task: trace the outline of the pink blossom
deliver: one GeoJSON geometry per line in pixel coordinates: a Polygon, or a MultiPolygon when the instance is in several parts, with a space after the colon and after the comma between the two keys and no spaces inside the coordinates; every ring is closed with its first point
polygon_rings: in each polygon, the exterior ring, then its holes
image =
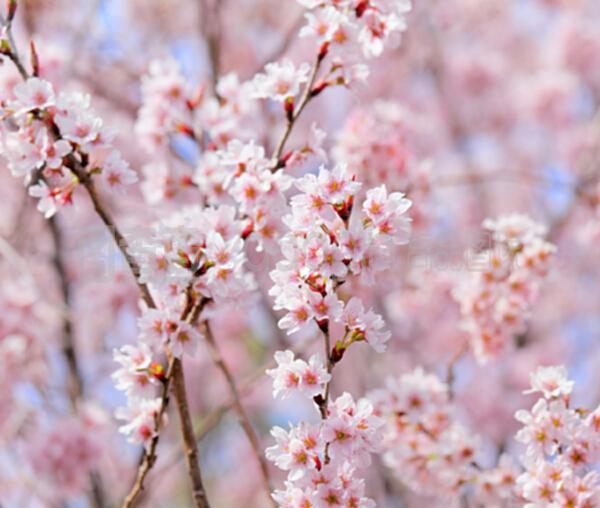
{"type": "Polygon", "coordinates": [[[524,393],[532,393],[541,392],[545,398],[551,398],[569,395],[574,387],[574,382],[567,379],[567,369],[563,366],[551,366],[547,367],[538,367],[535,372],[531,373],[530,377],[531,389],[526,390],[524,393]]]}
{"type": "Polygon", "coordinates": [[[42,110],[54,105],[55,101],[54,91],[52,85],[47,81],[36,77],[32,77],[14,87],[13,92],[16,100],[10,101],[9,106],[15,116],[18,117],[33,110],[42,110]]]}
{"type": "Polygon", "coordinates": [[[279,63],[270,63],[266,65],[264,74],[257,74],[254,78],[253,82],[254,86],[254,96],[258,98],[268,98],[282,102],[294,97],[299,93],[301,84],[307,81],[310,68],[309,63],[303,63],[297,68],[291,61],[286,59],[279,63]]]}
{"type": "Polygon", "coordinates": [[[275,353],[275,359],[278,366],[274,369],[267,370],[266,373],[273,378],[273,393],[274,397],[278,397],[285,398],[297,391],[311,398],[323,391],[324,385],[332,378],[326,370],[321,359],[316,355],[312,355],[308,363],[300,359],[295,359],[294,355],[292,351],[279,351],[275,353]]]}

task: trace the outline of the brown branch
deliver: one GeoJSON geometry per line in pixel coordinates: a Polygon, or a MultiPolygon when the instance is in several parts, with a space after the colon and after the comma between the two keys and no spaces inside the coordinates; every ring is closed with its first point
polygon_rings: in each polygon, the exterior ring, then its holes
{"type": "Polygon", "coordinates": [[[222,373],[227,383],[232,399],[233,407],[237,414],[241,426],[247,437],[260,468],[264,487],[267,492],[267,496],[275,508],[277,506],[271,497],[272,488],[268,471],[268,466],[262,452],[255,432],[250,422],[247,414],[241,402],[240,394],[234,378],[219,349],[213,335],[208,321],[205,321],[205,336],[207,345],[213,361],[222,373]]]}
{"type": "MultiPolygon", "coordinates": [[[[144,488],[144,481],[156,461],[157,456],[156,451],[162,424],[169,401],[169,390],[172,386],[177,405],[188,471],[192,485],[192,493],[196,508],[208,508],[209,504],[201,477],[199,461],[199,453],[196,439],[190,439],[194,432],[189,410],[189,406],[185,386],[185,380],[183,366],[180,359],[176,358],[169,354],[169,361],[161,395],[161,403],[155,419],[154,435],[148,447],[144,450],[144,454],[133,486],[123,503],[121,508],[131,508],[144,488]]],[[[186,293],[187,303],[179,319],[194,325],[205,302],[201,300],[194,305],[190,297],[193,279],[188,286],[186,293]]]]}
{"type": "MultiPolygon", "coordinates": [[[[137,262],[128,252],[128,243],[116,225],[110,214],[101,201],[97,193],[93,182],[85,167],[72,154],[66,157],[65,164],[78,178],[87,191],[97,214],[110,232],[117,246],[123,255],[132,273],[140,291],[142,297],[149,307],[156,308],[155,303],[146,284],[139,280],[140,268],[137,262]]],[[[131,506],[142,489],[144,479],[156,460],[155,450],[158,443],[158,433],[161,421],[168,405],[168,392],[171,378],[169,374],[163,385],[162,403],[157,414],[156,436],[150,444],[151,453],[146,450],[138,472],[137,479],[132,492],[126,499],[124,506],[131,506]]],[[[186,439],[186,436],[193,435],[188,403],[185,390],[177,389],[176,396],[181,424],[184,434],[184,449],[187,455],[194,457],[198,456],[197,444],[195,440],[186,439]]],[[[13,62],[24,80],[29,79],[29,74],[22,64],[12,37],[11,29],[12,25],[11,21],[0,17],[0,23],[4,26],[7,37],[8,47],[2,46],[2,54],[13,62]]],[[[194,496],[197,508],[208,508],[208,502],[205,497],[201,505],[199,494],[204,492],[199,473],[199,463],[192,464],[188,459],[188,472],[192,483],[194,496]]],[[[167,374],[176,373],[176,382],[184,383],[183,367],[175,360],[170,360],[170,367],[167,374]]]]}
{"type": "MultiPolygon", "coordinates": [[[[331,358],[331,348],[330,339],[329,326],[328,323],[323,331],[323,342],[326,365],[327,373],[331,376],[333,370],[334,364],[331,358]]],[[[323,397],[318,396],[316,400],[319,411],[320,411],[322,420],[327,419],[328,413],[328,406],[330,394],[331,377],[330,378],[325,387],[325,391],[323,397]]]]}
{"type": "MultiPolygon", "coordinates": [[[[218,425],[223,417],[230,411],[234,409],[235,405],[234,399],[231,396],[230,399],[214,409],[197,424],[194,429],[196,440],[201,441],[212,430],[218,425]]],[[[271,357],[269,361],[265,363],[238,385],[239,399],[248,394],[254,386],[256,382],[263,378],[265,374],[265,370],[276,366],[276,361],[271,357]]],[[[152,486],[153,490],[157,488],[156,483],[166,476],[166,472],[181,460],[181,454],[176,450],[172,450],[162,464],[156,471],[157,481],[152,486]]],[[[296,354],[301,353],[308,349],[313,343],[313,340],[290,348],[296,354]]]]}
{"type": "MultiPolygon", "coordinates": [[[[72,321],[69,312],[65,312],[62,321],[62,342],[63,354],[66,360],[69,374],[69,384],[68,391],[70,402],[75,411],[78,405],[79,400],[83,395],[83,383],[80,368],[73,336],[72,321]]],[[[47,220],[54,246],[54,251],[52,261],[59,280],[62,299],[67,310],[70,306],[71,298],[69,281],[63,257],[63,239],[61,230],[55,216],[47,220]]]]}
{"type": "MultiPolygon", "coordinates": [[[[60,283],[60,289],[64,307],[62,331],[62,351],[67,363],[69,375],[67,391],[73,411],[76,415],[84,395],[84,385],[74,343],[72,323],[69,308],[71,299],[68,278],[63,257],[63,242],[62,233],[55,217],[51,217],[48,222],[49,228],[54,245],[54,249],[52,261],[60,283]]],[[[2,48],[2,54],[12,61],[23,80],[29,79],[30,75],[22,63],[17,51],[12,32],[12,17],[5,18],[0,15],[0,23],[3,27],[8,46],[2,48]]],[[[90,471],[90,478],[92,503],[98,508],[102,508],[106,505],[104,491],[100,474],[95,471],[90,471]]]]}
{"type": "Polygon", "coordinates": [[[202,483],[199,461],[199,455],[197,443],[194,433],[185,387],[185,380],[181,360],[175,359],[173,369],[173,391],[176,399],[178,412],[180,417],[180,427],[184,443],[185,456],[189,473],[192,480],[192,493],[196,508],[209,508],[209,503],[202,483]]]}
{"type": "MultiPolygon", "coordinates": [[[[71,292],[63,255],[64,250],[62,232],[55,216],[48,220],[49,229],[54,243],[53,264],[59,279],[62,299],[67,312],[63,313],[62,322],[62,351],[67,363],[69,378],[67,390],[74,414],[78,413],[80,403],[84,397],[84,385],[75,345],[71,315],[69,311],[71,302],[71,292]]],[[[95,507],[102,508],[106,505],[105,495],[100,474],[96,471],[90,471],[91,495],[95,507]]]]}
{"type": "Polygon", "coordinates": [[[156,306],[148,288],[147,284],[139,281],[140,271],[140,266],[133,256],[129,252],[129,245],[125,237],[120,231],[112,217],[102,202],[97,192],[91,176],[81,164],[73,157],[68,157],[69,168],[77,177],[86,190],[92,203],[96,213],[105,225],[125,259],[136,282],[144,302],[151,308],[155,308],[156,306]]]}
{"type": "Polygon", "coordinates": [[[136,479],[132,488],[125,498],[122,504],[122,508],[128,508],[132,507],[144,488],[144,481],[156,461],[157,456],[156,449],[159,441],[160,431],[165,417],[167,406],[168,408],[170,386],[173,378],[173,373],[175,358],[171,356],[168,366],[166,375],[162,386],[160,407],[154,419],[154,434],[149,444],[146,448],[141,462],[137,472],[136,479]]]}
{"type": "Polygon", "coordinates": [[[220,75],[221,61],[220,53],[221,35],[220,5],[222,0],[200,0],[200,25],[201,33],[204,37],[206,43],[211,70],[211,78],[212,92],[218,97],[216,86],[220,75]]]}

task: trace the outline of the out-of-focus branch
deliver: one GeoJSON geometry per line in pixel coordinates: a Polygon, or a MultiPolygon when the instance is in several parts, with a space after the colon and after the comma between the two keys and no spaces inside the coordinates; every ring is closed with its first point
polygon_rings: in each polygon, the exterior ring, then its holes
{"type": "MultiPolygon", "coordinates": [[[[535,186],[552,186],[559,183],[540,174],[502,170],[503,171],[473,172],[469,171],[437,176],[431,183],[433,188],[449,187],[463,185],[482,185],[500,182],[525,184],[535,186]]],[[[565,181],[565,185],[570,184],[565,181]]]]}
{"type": "Polygon", "coordinates": [[[222,0],[199,0],[200,6],[200,30],[206,42],[207,51],[211,69],[211,82],[213,91],[217,96],[216,87],[220,74],[221,64],[221,56],[220,52],[221,38],[221,26],[220,11],[222,0]]]}
{"type": "Polygon", "coordinates": [[[578,198],[588,201],[593,201],[594,197],[590,197],[594,192],[590,193],[590,188],[597,184],[600,176],[600,107],[598,107],[590,123],[591,136],[593,140],[593,144],[586,159],[583,163],[579,178],[575,187],[575,197],[566,211],[551,226],[548,235],[549,240],[556,243],[563,231],[566,227],[578,203],[578,198]]]}
{"type": "MultiPolygon", "coordinates": [[[[69,375],[69,383],[68,392],[72,407],[76,410],[80,399],[83,395],[84,387],[73,335],[73,328],[70,313],[66,312],[63,317],[62,334],[63,346],[63,354],[67,363],[69,375]]],[[[52,262],[59,280],[61,295],[66,308],[70,308],[71,298],[71,294],[67,271],[64,259],[64,245],[62,232],[55,215],[48,220],[48,224],[54,247],[52,262]]]]}
{"type": "Polygon", "coordinates": [[[466,354],[469,349],[469,342],[465,341],[453,355],[450,359],[447,369],[446,382],[448,386],[449,392],[449,398],[452,400],[454,397],[454,392],[455,370],[456,365],[462,357],[466,354]]]}
{"type": "Polygon", "coordinates": [[[277,506],[274,502],[271,497],[272,488],[268,471],[268,466],[259,445],[258,439],[249,419],[244,407],[241,402],[240,392],[239,391],[232,373],[225,361],[220,351],[212,333],[209,322],[205,321],[205,332],[206,342],[213,361],[222,373],[227,383],[233,403],[233,408],[237,414],[241,426],[247,437],[260,468],[264,487],[268,498],[275,508],[277,506]]]}
{"type": "Polygon", "coordinates": [[[260,65],[252,74],[252,76],[262,70],[266,64],[277,60],[283,56],[291,46],[296,39],[297,34],[303,23],[305,18],[303,9],[302,12],[298,15],[296,17],[290,27],[284,31],[285,35],[280,43],[260,65]]]}
{"type": "MultiPolygon", "coordinates": [[[[84,385],[74,340],[70,309],[70,303],[71,299],[69,282],[63,256],[64,252],[62,233],[55,217],[51,217],[48,222],[49,229],[53,242],[54,249],[52,262],[59,280],[61,294],[65,311],[61,313],[62,319],[62,351],[67,363],[69,378],[67,390],[70,402],[74,413],[78,412],[80,403],[84,396],[84,385]]],[[[0,15],[0,23],[3,27],[7,45],[3,43],[1,53],[12,61],[24,81],[29,78],[29,74],[22,62],[17,51],[12,32],[12,23],[14,11],[5,18],[0,15]]],[[[105,504],[105,496],[100,475],[96,472],[92,471],[90,475],[92,503],[98,508],[103,508],[105,504]]],[[[16,2],[13,8],[16,9],[16,2]]]]}
{"type": "MultiPolygon", "coordinates": [[[[428,34],[429,38],[431,54],[426,64],[434,85],[438,101],[441,107],[446,120],[447,131],[451,141],[456,147],[462,163],[469,173],[474,173],[473,164],[470,155],[463,147],[463,141],[468,135],[468,129],[461,119],[460,116],[453,105],[455,101],[448,95],[443,50],[443,44],[439,39],[439,35],[431,24],[431,20],[424,13],[423,18],[423,23],[428,34]]],[[[477,204],[483,219],[488,215],[488,200],[485,195],[485,188],[477,196],[477,204]]]]}
{"type": "MultiPolygon", "coordinates": [[[[196,440],[200,441],[211,431],[217,426],[225,415],[235,407],[235,400],[231,397],[229,400],[214,409],[197,424],[194,429],[196,440]]],[[[257,369],[254,373],[238,384],[238,396],[240,400],[251,391],[257,382],[265,376],[265,371],[276,366],[275,360],[271,356],[270,360],[257,369]]],[[[157,489],[157,483],[160,479],[165,478],[167,472],[173,467],[181,461],[181,455],[177,450],[173,449],[163,461],[161,465],[156,471],[157,481],[152,484],[153,489],[157,489]]],[[[309,341],[290,348],[295,354],[305,352],[315,341],[309,341]]]]}

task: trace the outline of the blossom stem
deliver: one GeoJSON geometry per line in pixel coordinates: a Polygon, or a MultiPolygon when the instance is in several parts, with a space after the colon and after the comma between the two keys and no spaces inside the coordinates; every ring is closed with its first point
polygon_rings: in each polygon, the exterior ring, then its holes
{"type": "Polygon", "coordinates": [[[275,149],[271,158],[277,162],[273,170],[274,171],[286,165],[281,161],[281,157],[286,143],[290,135],[297,120],[308,103],[313,96],[312,91],[318,71],[325,56],[320,51],[314,62],[307,82],[300,99],[293,113],[289,116],[284,130],[275,149]]]}
{"type": "Polygon", "coordinates": [[[232,399],[233,407],[237,414],[241,426],[247,437],[260,468],[264,487],[273,506],[277,506],[271,497],[272,488],[268,470],[267,464],[260,449],[258,439],[245,410],[241,402],[241,397],[232,373],[225,361],[214,338],[208,321],[205,321],[205,330],[206,342],[213,361],[222,373],[227,383],[232,399]]]}
{"type": "Polygon", "coordinates": [[[330,374],[330,379],[326,384],[324,393],[323,402],[320,406],[321,415],[323,420],[327,419],[328,404],[330,393],[331,376],[334,365],[331,359],[331,349],[329,327],[328,325],[327,328],[323,333],[324,337],[324,347],[325,351],[326,365],[327,373],[330,374]]]}

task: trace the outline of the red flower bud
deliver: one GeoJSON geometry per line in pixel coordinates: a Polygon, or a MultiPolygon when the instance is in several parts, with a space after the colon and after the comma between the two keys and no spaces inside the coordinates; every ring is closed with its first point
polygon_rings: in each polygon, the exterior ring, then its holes
{"type": "Polygon", "coordinates": [[[241,235],[242,239],[247,239],[249,235],[253,232],[254,228],[254,225],[252,221],[250,219],[245,229],[243,231],[241,235]]]}
{"type": "Polygon", "coordinates": [[[195,135],[193,130],[192,127],[186,124],[182,123],[178,123],[175,127],[176,132],[178,132],[184,134],[193,139],[195,139],[195,135]]]}
{"type": "Polygon", "coordinates": [[[193,110],[200,105],[203,101],[205,95],[206,89],[206,83],[200,84],[193,97],[186,101],[187,107],[191,110],[193,110]]]}
{"type": "Polygon", "coordinates": [[[363,15],[365,11],[369,6],[369,1],[367,0],[361,0],[355,9],[355,13],[357,17],[358,18],[359,18],[363,15]]]}
{"type": "Polygon", "coordinates": [[[329,43],[328,41],[324,41],[319,50],[318,59],[319,61],[323,60],[326,56],[328,52],[329,47],[329,43]]]}
{"type": "Polygon", "coordinates": [[[161,381],[165,379],[165,373],[164,368],[161,364],[157,362],[153,362],[149,368],[149,373],[155,378],[161,381]]]}
{"type": "Polygon", "coordinates": [[[294,114],[294,101],[293,97],[289,97],[285,100],[284,104],[284,108],[286,115],[287,120],[290,122],[293,120],[294,114]]]}
{"type": "Polygon", "coordinates": [[[314,85],[311,91],[311,96],[314,97],[322,92],[330,83],[327,81],[321,80],[314,85]]]}

